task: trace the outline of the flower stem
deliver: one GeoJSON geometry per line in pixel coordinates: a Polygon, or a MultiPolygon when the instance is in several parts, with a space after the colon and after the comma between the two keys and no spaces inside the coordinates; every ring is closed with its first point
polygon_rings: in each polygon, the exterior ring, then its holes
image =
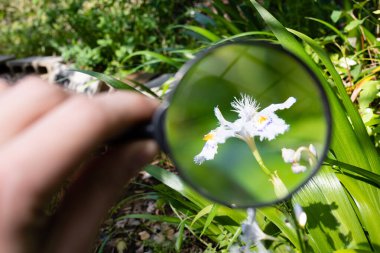
{"type": "Polygon", "coordinates": [[[253,155],[257,161],[259,165],[262,170],[267,176],[271,177],[272,173],[265,165],[258,150],[254,141],[253,138],[247,138],[243,140],[248,144],[248,145],[251,150],[253,155]]]}

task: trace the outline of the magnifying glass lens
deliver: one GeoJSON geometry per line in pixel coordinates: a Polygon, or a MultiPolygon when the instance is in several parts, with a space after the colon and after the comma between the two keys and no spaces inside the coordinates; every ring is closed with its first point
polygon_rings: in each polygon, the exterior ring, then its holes
{"type": "Polygon", "coordinates": [[[174,162],[178,167],[183,178],[204,195],[223,204],[234,207],[248,207],[266,205],[283,200],[305,183],[318,169],[328,146],[330,129],[329,111],[323,91],[317,79],[295,56],[276,46],[262,43],[232,43],[211,49],[183,68],[177,76],[178,82],[166,112],[164,131],[170,154],[174,162]]]}

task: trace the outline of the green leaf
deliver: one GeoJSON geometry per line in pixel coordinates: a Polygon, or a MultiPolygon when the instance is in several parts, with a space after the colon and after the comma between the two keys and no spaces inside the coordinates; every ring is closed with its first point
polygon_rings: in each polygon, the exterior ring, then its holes
{"type": "MultiPolygon", "coordinates": [[[[242,33],[228,37],[224,39],[223,39],[216,43],[217,44],[223,43],[227,41],[231,41],[235,39],[241,39],[245,37],[249,37],[258,35],[262,36],[266,36],[269,37],[274,38],[274,37],[273,33],[262,31],[251,31],[253,32],[248,32],[242,33]]],[[[263,40],[263,38],[261,37],[258,38],[261,40],[263,40]]]]}
{"type": "MultiPolygon", "coordinates": [[[[380,173],[380,158],[369,137],[367,131],[357,110],[354,106],[346,92],[345,87],[339,74],[335,68],[326,52],[311,38],[297,31],[289,29],[289,30],[309,44],[318,55],[322,62],[326,67],[333,79],[344,108],[341,108],[341,103],[337,99],[336,95],[331,93],[331,91],[325,84],[324,86],[329,98],[330,105],[332,110],[333,117],[333,128],[335,131],[332,145],[335,152],[339,152],[339,160],[347,161],[345,162],[373,171],[371,172],[380,173]],[[350,123],[345,116],[345,110],[351,121],[350,123]],[[343,149],[338,147],[346,147],[350,145],[350,150],[343,149]],[[335,142],[339,142],[335,148],[335,142]]],[[[315,73],[320,76],[321,72],[316,70],[315,73]]],[[[326,82],[321,76],[322,83],[326,82]]]]}
{"type": "Polygon", "coordinates": [[[319,173],[308,182],[293,198],[293,202],[300,204],[307,215],[307,229],[310,235],[310,238],[316,242],[313,247],[318,247],[312,249],[316,252],[331,252],[337,249],[348,248],[358,248],[370,250],[370,246],[368,245],[366,236],[356,215],[349,198],[346,194],[345,190],[334,173],[329,170],[325,165],[319,173]]]}
{"type": "MultiPolygon", "coordinates": [[[[174,190],[188,199],[202,209],[210,205],[214,204],[213,202],[205,198],[196,192],[186,184],[183,181],[183,180],[176,175],[157,166],[149,165],[143,169],[152,176],[174,190]]],[[[218,209],[218,215],[227,215],[239,224],[244,220],[246,215],[244,211],[240,210],[235,210],[221,205],[218,209]]]]}
{"type": "Polygon", "coordinates": [[[114,88],[116,89],[120,89],[131,90],[139,92],[141,92],[131,86],[113,77],[106,75],[102,73],[97,72],[88,70],[84,70],[74,69],[71,71],[75,71],[90,75],[108,84],[114,88]]]}
{"type": "Polygon", "coordinates": [[[343,12],[339,10],[334,10],[330,16],[331,20],[335,23],[339,20],[343,12]]]}
{"type": "Polygon", "coordinates": [[[212,42],[216,42],[220,40],[220,37],[216,35],[210,31],[201,27],[197,26],[185,25],[176,25],[178,26],[174,26],[174,28],[178,27],[186,29],[196,33],[202,36],[212,42]]]}
{"type": "Polygon", "coordinates": [[[173,66],[177,68],[179,68],[181,64],[173,59],[158,53],[150,51],[138,51],[129,55],[122,60],[122,63],[124,63],[131,58],[135,56],[141,55],[159,60],[161,62],[163,62],[173,66]]]}
{"type": "Polygon", "coordinates": [[[364,253],[373,252],[368,250],[354,249],[342,249],[338,250],[332,252],[334,253],[364,253]]]}
{"type": "Polygon", "coordinates": [[[320,23],[324,25],[333,31],[340,37],[344,40],[343,41],[347,42],[347,40],[346,36],[342,35],[344,34],[342,33],[334,26],[325,21],[315,18],[311,17],[306,17],[307,19],[315,21],[320,23]]]}
{"type": "Polygon", "coordinates": [[[362,109],[368,108],[371,102],[374,101],[375,98],[379,96],[380,88],[380,81],[369,81],[365,83],[364,83],[361,90],[359,98],[358,97],[359,107],[362,109]]]}
{"type": "Polygon", "coordinates": [[[363,24],[364,20],[365,19],[361,20],[360,19],[357,19],[353,20],[344,27],[344,31],[347,32],[348,32],[354,29],[363,24]]]}
{"type": "Polygon", "coordinates": [[[259,13],[269,27],[270,29],[277,38],[283,47],[294,53],[296,55],[307,62],[307,61],[311,61],[309,56],[306,53],[302,45],[287,31],[283,25],[256,1],[254,0],[250,0],[252,4],[259,13]]]}
{"type": "Polygon", "coordinates": [[[130,79],[126,78],[126,82],[127,81],[131,83],[136,87],[138,87],[143,91],[144,91],[149,94],[156,98],[159,98],[159,96],[150,89],[143,84],[137,81],[130,79]]]}
{"type": "Polygon", "coordinates": [[[190,227],[192,227],[195,222],[200,218],[209,213],[210,213],[213,208],[215,204],[211,204],[205,207],[201,210],[198,213],[192,221],[190,227]]]}
{"type": "Polygon", "coordinates": [[[339,167],[344,171],[348,172],[352,172],[361,176],[368,182],[369,182],[379,188],[380,188],[380,175],[361,168],[345,163],[335,160],[334,160],[330,158],[326,158],[325,161],[331,165],[334,165],[339,167]]]}
{"type": "Polygon", "coordinates": [[[203,235],[208,227],[214,219],[217,213],[217,212],[219,205],[215,204],[213,204],[208,216],[204,225],[204,227],[201,233],[201,237],[203,235]]]}
{"type": "Polygon", "coordinates": [[[184,238],[184,233],[185,223],[184,221],[180,223],[178,234],[175,244],[175,248],[176,252],[181,252],[182,245],[184,238]]]}

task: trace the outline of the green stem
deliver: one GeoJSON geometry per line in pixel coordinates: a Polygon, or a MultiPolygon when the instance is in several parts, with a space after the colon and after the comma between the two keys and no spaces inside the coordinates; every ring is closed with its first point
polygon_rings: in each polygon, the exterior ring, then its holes
{"type": "Polygon", "coordinates": [[[260,154],[253,139],[254,138],[247,138],[243,140],[248,144],[248,145],[251,150],[253,155],[257,161],[260,167],[265,174],[270,177],[272,176],[272,172],[266,167],[260,154]]]}

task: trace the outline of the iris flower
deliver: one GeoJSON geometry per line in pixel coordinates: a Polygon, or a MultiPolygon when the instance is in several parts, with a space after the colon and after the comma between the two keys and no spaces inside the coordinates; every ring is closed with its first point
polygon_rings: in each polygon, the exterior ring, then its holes
{"type": "Polygon", "coordinates": [[[293,164],[291,166],[293,173],[298,174],[306,171],[307,167],[301,164],[302,153],[306,153],[308,157],[308,161],[310,166],[313,166],[316,162],[317,155],[315,147],[311,144],[310,144],[308,148],[306,147],[300,147],[296,150],[286,148],[282,148],[282,156],[285,163],[289,163],[293,164]]]}
{"type": "Polygon", "coordinates": [[[265,139],[270,141],[274,139],[279,135],[285,133],[289,128],[285,121],[277,116],[274,112],[290,108],[297,100],[293,97],[289,97],[285,102],[278,104],[272,104],[261,110],[259,104],[251,97],[245,94],[241,94],[241,98],[235,98],[231,105],[233,107],[233,111],[238,114],[238,119],[233,122],[230,122],[225,119],[218,107],[215,107],[214,112],[219,123],[218,127],[212,130],[207,134],[203,138],[206,142],[201,152],[194,158],[194,162],[199,165],[203,163],[206,160],[212,160],[217,153],[219,144],[223,144],[228,139],[232,137],[238,138],[244,141],[249,145],[254,145],[251,139],[257,136],[262,142],[265,139]]]}

